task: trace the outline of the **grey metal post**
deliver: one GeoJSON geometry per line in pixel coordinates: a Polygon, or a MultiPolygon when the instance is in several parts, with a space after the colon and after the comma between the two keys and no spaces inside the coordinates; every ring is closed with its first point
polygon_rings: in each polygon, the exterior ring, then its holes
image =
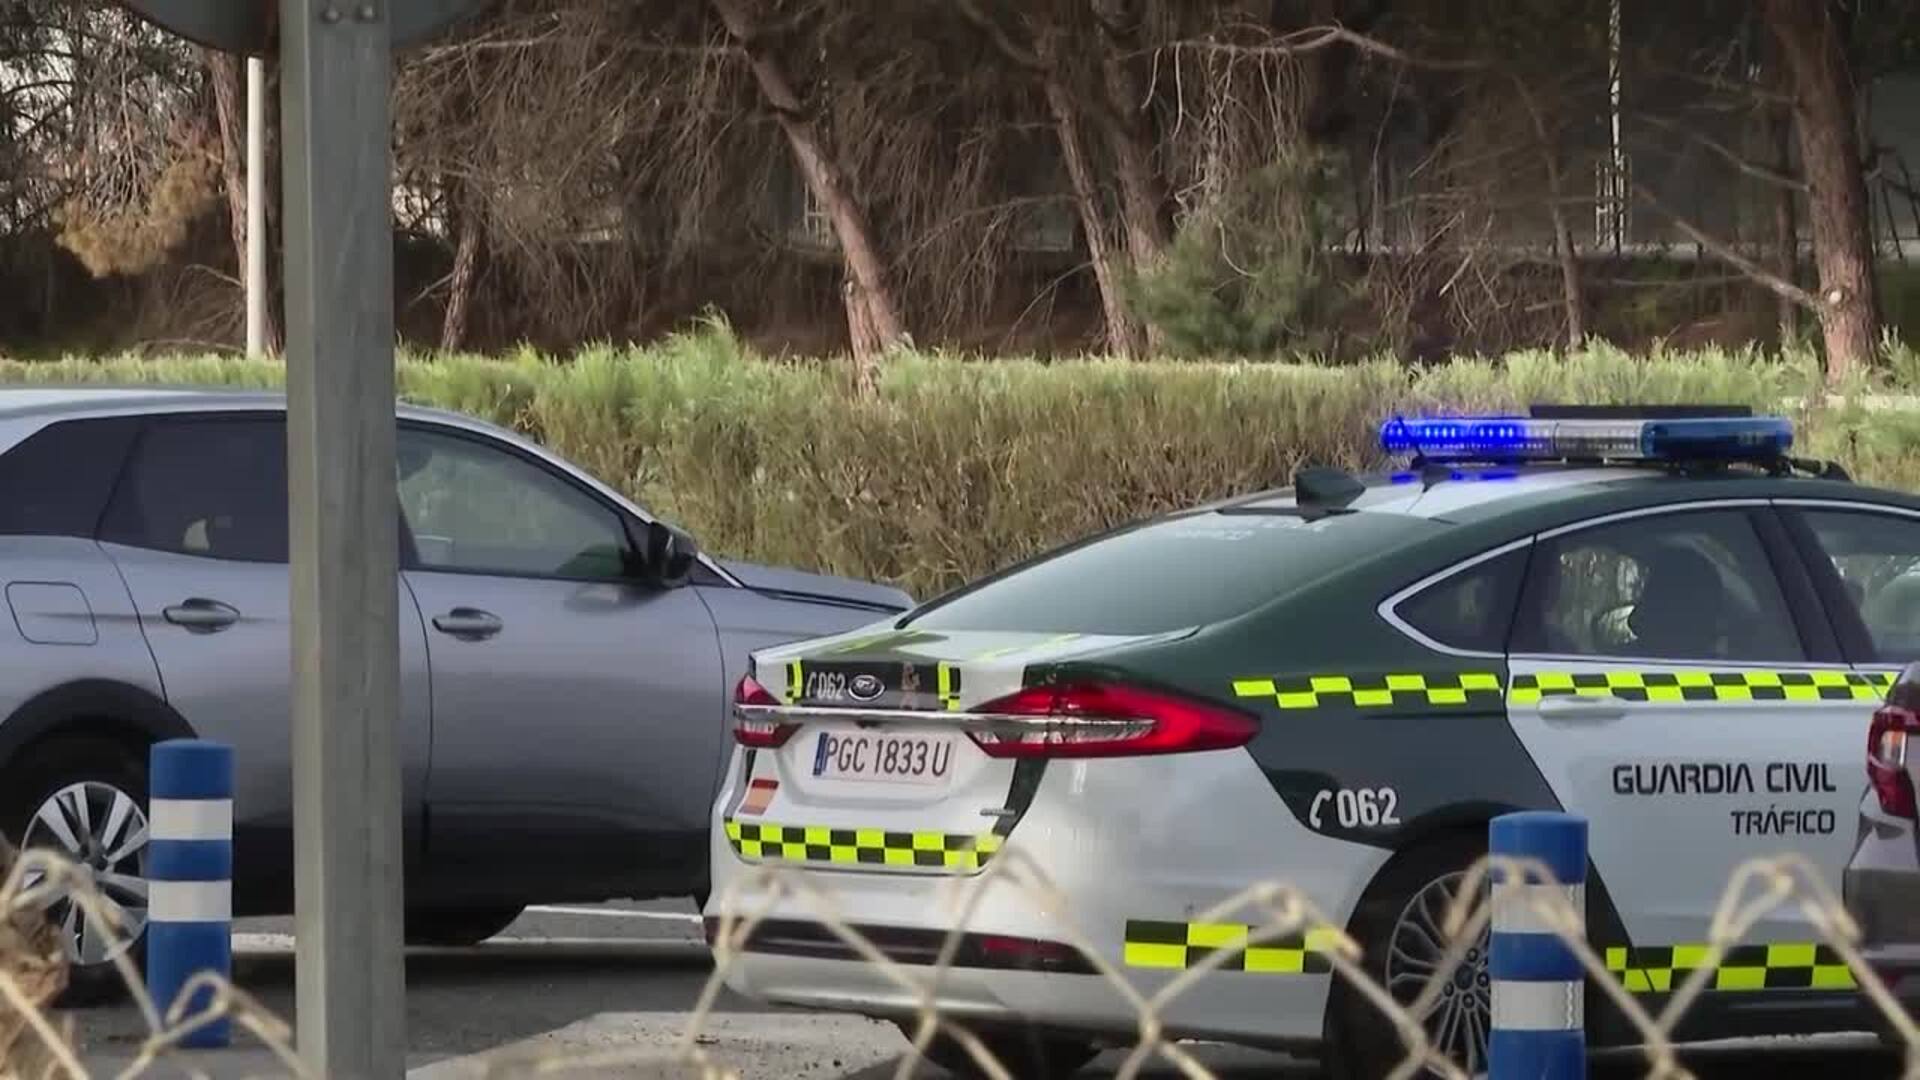
{"type": "Polygon", "coordinates": [[[283,88],[290,492],[298,1050],[315,1074],[334,1080],[393,1080],[404,1075],[405,1053],[400,765],[395,730],[398,707],[397,562],[390,142],[391,43],[386,0],[280,0],[283,88]]]}

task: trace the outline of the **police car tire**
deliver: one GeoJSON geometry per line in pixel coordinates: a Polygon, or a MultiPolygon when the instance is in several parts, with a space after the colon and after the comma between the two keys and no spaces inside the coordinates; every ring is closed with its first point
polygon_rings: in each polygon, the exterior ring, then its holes
{"type": "MultiPolygon", "coordinates": [[[[1447,834],[1395,856],[1377,876],[1355,911],[1347,931],[1363,951],[1361,964],[1376,984],[1385,985],[1385,963],[1400,914],[1419,892],[1435,881],[1468,869],[1487,854],[1485,828],[1447,834]]],[[[1370,1080],[1391,1074],[1408,1056],[1408,1049],[1393,1022],[1336,973],[1327,1012],[1324,1066],[1331,1080],[1370,1080]]],[[[1425,1078],[1438,1075],[1427,1069],[1414,1075],[1425,1078]]]]}
{"type": "MultiPolygon", "coordinates": [[[[1021,1080],[1062,1080],[1075,1074],[1098,1055],[1100,1049],[1093,1044],[1038,1032],[1014,1030],[974,1031],[987,1050],[1003,1065],[1008,1074],[1021,1080]]],[[[954,1076],[970,1080],[988,1076],[961,1042],[943,1033],[937,1033],[922,1054],[922,1058],[954,1076]]],[[[917,1036],[919,1020],[896,1022],[902,1033],[910,1042],[917,1036]]]]}

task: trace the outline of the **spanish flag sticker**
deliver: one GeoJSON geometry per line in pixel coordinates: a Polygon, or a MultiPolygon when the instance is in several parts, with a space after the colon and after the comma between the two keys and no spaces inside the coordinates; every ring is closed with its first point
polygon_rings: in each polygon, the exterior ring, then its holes
{"type": "Polygon", "coordinates": [[[739,808],[738,813],[745,815],[758,815],[764,813],[770,804],[777,789],[778,781],[771,779],[755,779],[751,782],[746,796],[739,808]]]}

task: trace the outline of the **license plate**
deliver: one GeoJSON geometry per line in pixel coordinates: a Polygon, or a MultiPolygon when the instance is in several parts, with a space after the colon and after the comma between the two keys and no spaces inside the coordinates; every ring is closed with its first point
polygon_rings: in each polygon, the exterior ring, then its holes
{"type": "Polygon", "coordinates": [[[818,737],[813,764],[814,777],[937,786],[948,783],[953,765],[953,744],[951,735],[848,733],[821,732],[818,737]]]}

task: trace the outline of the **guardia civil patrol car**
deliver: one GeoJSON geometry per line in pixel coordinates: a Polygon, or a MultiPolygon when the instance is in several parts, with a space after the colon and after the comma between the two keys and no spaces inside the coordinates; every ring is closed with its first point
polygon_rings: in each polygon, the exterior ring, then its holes
{"type": "MultiPolygon", "coordinates": [[[[1917,630],[1872,628],[1874,575],[1845,570],[1851,554],[1893,542],[1920,553],[1920,499],[1854,484],[1838,468],[1793,458],[1790,423],[1733,409],[1537,409],[1514,418],[1393,419],[1381,445],[1407,466],[1375,476],[1306,468],[1291,487],[1173,513],[1070,545],[864,630],[758,652],[736,694],[736,749],[713,815],[710,935],[725,915],[763,915],[727,976],[732,989],[764,1000],[913,1022],[917,995],[840,941],[812,893],[893,961],[926,975],[954,938],[934,1000],[1023,1077],[1069,1073],[1102,1046],[1136,1042],[1140,1013],[1098,969],[1113,969],[1150,997],[1216,950],[1232,953],[1162,1010],[1170,1036],[1323,1052],[1345,1075],[1384,1076],[1405,1053],[1391,1026],[1331,974],[1328,931],[1249,939],[1266,915],[1209,911],[1258,882],[1289,883],[1362,947],[1371,973],[1404,1003],[1435,979],[1444,987],[1420,1020],[1464,1067],[1481,1068],[1492,1017],[1484,947],[1442,972],[1445,910],[1497,814],[1520,809],[1568,810],[1590,820],[1589,938],[1619,980],[1653,1009],[1702,960],[1711,917],[1737,866],[1752,857],[1801,852],[1839,887],[1864,789],[1859,736],[1917,630]],[[952,888],[1018,852],[1045,871],[1061,902],[992,875],[969,914],[952,888]],[[782,893],[767,866],[789,867],[812,889],[782,893]]],[[[1717,972],[1680,1031],[1686,1038],[1862,1028],[1853,976],[1795,904],[1771,911],[1717,972]]],[[[1590,991],[1589,1042],[1627,1044],[1634,1034],[1590,991]]],[[[928,1056],[964,1068],[964,1052],[943,1038],[928,1056]]]]}

